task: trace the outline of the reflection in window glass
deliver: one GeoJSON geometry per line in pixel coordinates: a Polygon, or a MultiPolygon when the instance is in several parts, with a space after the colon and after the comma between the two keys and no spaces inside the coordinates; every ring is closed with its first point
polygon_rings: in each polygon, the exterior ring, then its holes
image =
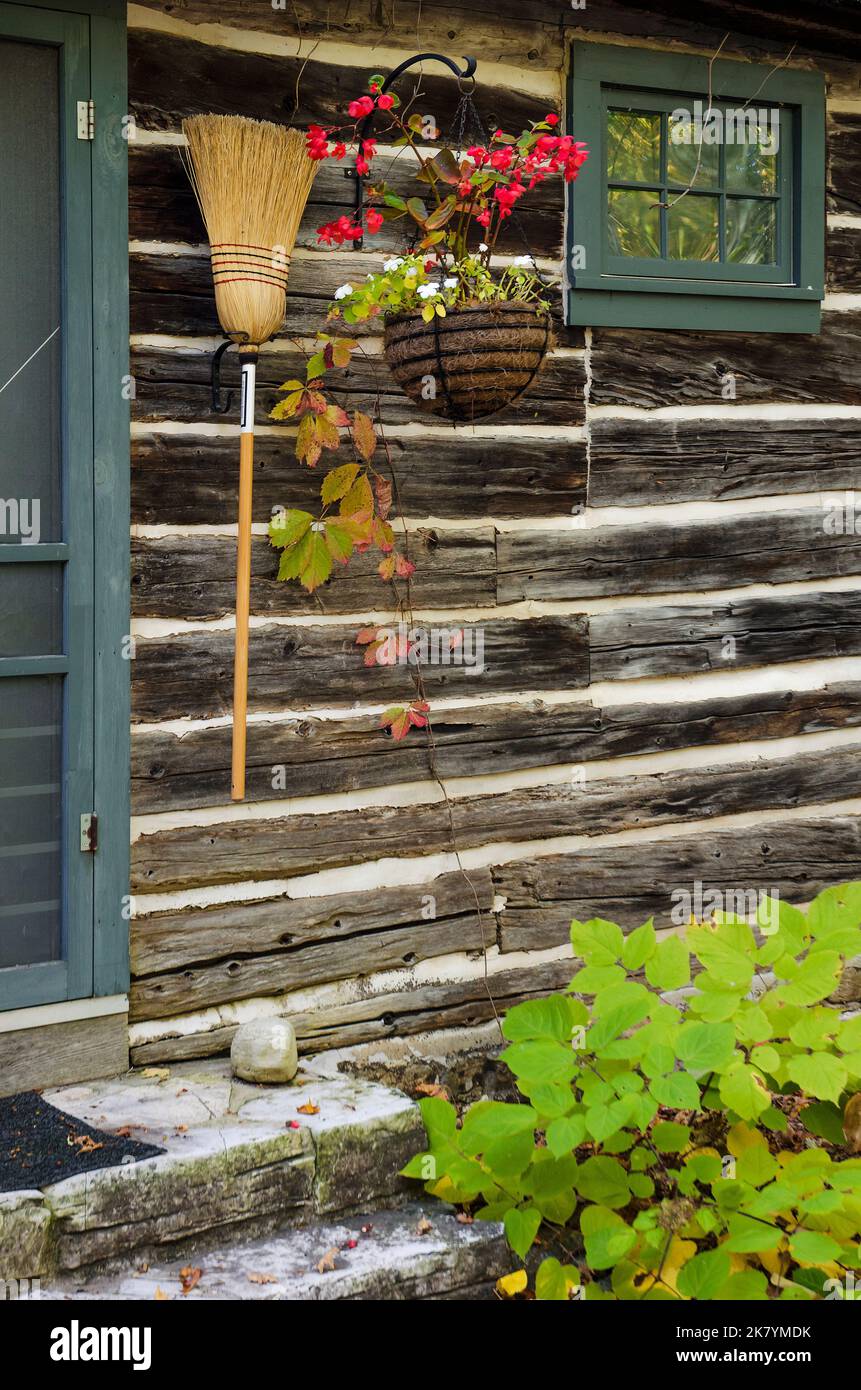
{"type": "Polygon", "coordinates": [[[776,262],[776,205],[769,201],[753,199],[729,198],[727,202],[726,253],[728,261],[739,264],[772,264],[776,262]]]}
{"type": "Polygon", "coordinates": [[[693,182],[695,188],[715,188],[719,181],[719,146],[697,142],[700,131],[693,121],[681,121],[671,116],[668,123],[669,136],[667,150],[667,170],[669,183],[687,186],[693,182]]]}
{"type": "Polygon", "coordinates": [[[607,147],[608,178],[610,182],[643,183],[655,183],[661,180],[661,117],[657,114],[612,110],[608,114],[607,147]]]}
{"type": "Polygon", "coordinates": [[[686,195],[667,211],[668,246],[667,251],[668,257],[673,260],[718,261],[720,257],[719,224],[719,202],[717,198],[691,194],[686,195]]]}
{"type": "MultiPolygon", "coordinates": [[[[753,138],[735,143],[728,143],[726,147],[726,186],[729,191],[747,191],[764,194],[774,193],[776,186],[776,175],[777,157],[767,130],[763,127],[754,127],[753,138]]],[[[743,134],[739,129],[736,134],[743,134]]]]}
{"type": "Polygon", "coordinates": [[[609,244],[611,254],[628,257],[647,258],[660,256],[660,218],[657,204],[659,195],[650,191],[610,190],[608,198],[609,244]]]}

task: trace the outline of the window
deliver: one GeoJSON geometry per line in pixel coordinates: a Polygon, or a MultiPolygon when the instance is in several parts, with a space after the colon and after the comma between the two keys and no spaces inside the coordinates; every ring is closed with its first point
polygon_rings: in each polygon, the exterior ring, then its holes
{"type": "Polygon", "coordinates": [[[570,323],[663,328],[708,327],[749,331],[817,332],[823,293],[825,148],[823,80],[819,74],[727,61],[702,58],[578,42],[572,48],[569,118],[571,131],[590,146],[590,159],[573,188],[569,208],[570,323]]]}

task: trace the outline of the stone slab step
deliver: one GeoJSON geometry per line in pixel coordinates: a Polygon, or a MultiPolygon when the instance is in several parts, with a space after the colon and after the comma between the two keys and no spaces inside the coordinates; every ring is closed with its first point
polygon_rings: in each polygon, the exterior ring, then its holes
{"type": "Polygon", "coordinates": [[[290,1085],[256,1086],[234,1080],[225,1059],[134,1072],[120,1079],[45,1092],[47,1101],[99,1128],[158,1144],[166,1153],[144,1161],[81,1174],[38,1190],[0,1194],[0,1279],[30,1278],[129,1258],[132,1252],[182,1251],[244,1235],[259,1235],[287,1224],[301,1225],[320,1217],[397,1204],[416,1194],[416,1186],[398,1177],[399,1170],[425,1142],[418,1106],[400,1091],[350,1076],[330,1073],[310,1060],[290,1085]]]}
{"type": "Polygon", "coordinates": [[[395,1211],[383,1210],[334,1222],[318,1221],[308,1226],[247,1242],[234,1243],[208,1251],[190,1266],[201,1275],[189,1292],[184,1294],[181,1270],[189,1283],[188,1262],[175,1260],[123,1272],[74,1277],[67,1274],[42,1284],[40,1298],[70,1300],[151,1300],[155,1299],[257,1301],[491,1299],[495,1280],[512,1266],[500,1224],[478,1222],[464,1226],[440,1204],[425,1208],[415,1203],[395,1211]]]}

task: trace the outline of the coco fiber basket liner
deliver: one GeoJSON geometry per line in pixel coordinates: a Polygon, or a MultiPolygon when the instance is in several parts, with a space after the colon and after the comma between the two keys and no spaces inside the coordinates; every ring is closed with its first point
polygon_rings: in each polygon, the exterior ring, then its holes
{"type": "Polygon", "coordinates": [[[449,311],[445,318],[434,317],[428,324],[416,313],[392,315],[385,322],[384,353],[393,377],[406,395],[431,414],[462,422],[477,422],[502,410],[530,387],[552,342],[550,316],[524,301],[511,301],[490,305],[479,305],[449,311]]]}

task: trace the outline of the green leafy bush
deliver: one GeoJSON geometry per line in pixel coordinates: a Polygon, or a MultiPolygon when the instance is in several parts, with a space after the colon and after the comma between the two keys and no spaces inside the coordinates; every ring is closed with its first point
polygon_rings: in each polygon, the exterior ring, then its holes
{"type": "MultiPolygon", "coordinates": [[[[861,1277],[861,1161],[844,1135],[845,1114],[861,1079],[861,1014],[842,1020],[839,1009],[822,1004],[836,988],[844,962],[861,951],[861,882],[820,893],[806,913],[770,898],[761,904],[757,927],[730,916],[658,936],[651,920],[626,936],[615,923],[599,919],[571,924],[572,945],[581,963],[568,992],[516,1005],[504,1017],[505,1061],[524,1102],[483,1101],[469,1108],[460,1124],[454,1106],[436,1096],[421,1102],[430,1148],[411,1160],[404,1173],[426,1181],[426,1190],[487,1220],[502,1220],[510,1247],[523,1262],[536,1241],[545,1257],[534,1278],[537,1299],[735,1299],[851,1297],[861,1277]],[[696,962],[695,987],[672,1003],[661,995],[690,986],[696,962]]],[[[510,1289],[526,1287],[520,1271],[510,1289]]]]}

